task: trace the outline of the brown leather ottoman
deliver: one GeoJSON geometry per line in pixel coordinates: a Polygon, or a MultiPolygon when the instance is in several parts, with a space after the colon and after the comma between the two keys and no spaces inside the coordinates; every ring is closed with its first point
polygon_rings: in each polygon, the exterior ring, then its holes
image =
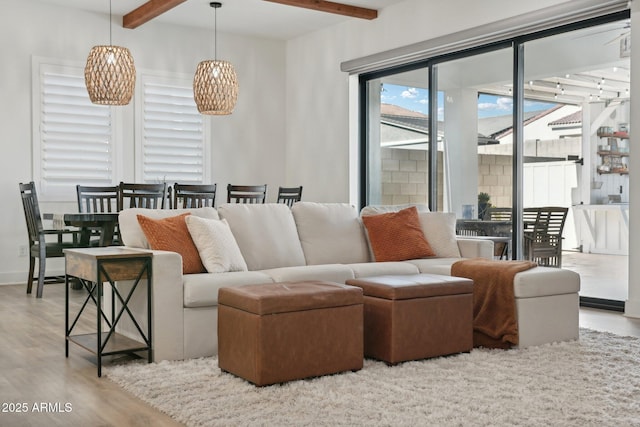
{"type": "Polygon", "coordinates": [[[365,356],[381,360],[391,364],[407,361],[470,351],[473,347],[473,281],[469,279],[431,274],[419,274],[415,275],[381,276],[347,280],[347,284],[360,287],[364,290],[364,350],[365,356]]]}
{"type": "Polygon", "coordinates": [[[334,283],[317,281],[289,282],[220,288],[218,296],[218,328],[219,366],[222,370],[232,373],[260,386],[350,370],[360,370],[363,365],[363,296],[361,288],[334,283]]]}

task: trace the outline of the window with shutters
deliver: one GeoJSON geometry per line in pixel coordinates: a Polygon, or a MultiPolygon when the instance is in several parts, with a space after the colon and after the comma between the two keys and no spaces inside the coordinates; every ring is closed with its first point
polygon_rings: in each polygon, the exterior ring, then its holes
{"type": "Polygon", "coordinates": [[[33,162],[34,180],[38,186],[39,198],[44,201],[72,201],[76,199],[75,188],[76,184],[94,185],[113,185],[117,179],[116,168],[116,152],[114,140],[113,111],[110,107],[91,104],[85,87],[82,64],[56,64],[45,59],[33,58],[33,162]]]}
{"type": "Polygon", "coordinates": [[[203,117],[198,111],[193,99],[192,76],[161,76],[144,73],[140,78],[137,88],[139,99],[136,121],[138,124],[136,142],[137,163],[136,178],[139,182],[153,183],[166,181],[170,185],[176,182],[183,183],[207,183],[209,179],[207,163],[203,160],[208,158],[208,140],[203,124],[203,117]]]}

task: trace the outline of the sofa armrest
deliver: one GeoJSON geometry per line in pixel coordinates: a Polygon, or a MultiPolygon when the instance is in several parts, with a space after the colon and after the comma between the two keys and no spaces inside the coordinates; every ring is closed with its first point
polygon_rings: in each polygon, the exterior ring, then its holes
{"type": "MultiPolygon", "coordinates": [[[[184,359],[184,291],[182,269],[182,258],[178,253],[154,250],[152,262],[152,305],[151,309],[153,361],[167,360],[179,360],[184,359]]],[[[139,285],[132,297],[128,305],[143,331],[146,331],[147,323],[147,293],[146,286],[139,285]]],[[[119,321],[117,331],[134,339],[139,339],[139,334],[126,312],[119,321]]],[[[116,284],[121,293],[128,293],[134,281],[121,281],[116,284]]],[[[106,297],[111,292],[104,292],[106,297]]]]}
{"type": "Polygon", "coordinates": [[[456,238],[462,258],[474,258],[479,257],[489,259],[493,259],[494,251],[494,242],[487,239],[472,239],[456,238]]]}

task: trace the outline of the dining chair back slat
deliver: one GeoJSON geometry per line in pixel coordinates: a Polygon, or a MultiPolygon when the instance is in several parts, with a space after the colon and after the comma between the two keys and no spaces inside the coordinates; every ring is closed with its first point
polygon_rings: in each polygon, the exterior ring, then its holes
{"type": "Polygon", "coordinates": [[[88,186],[76,185],[77,195],[78,211],[82,213],[93,213],[118,212],[119,186],[88,186]]]}
{"type": "Polygon", "coordinates": [[[291,207],[292,207],[294,203],[300,201],[303,188],[302,185],[298,187],[279,187],[277,203],[283,203],[291,207]]]}
{"type": "Polygon", "coordinates": [[[153,184],[147,184],[125,183],[121,182],[119,186],[119,201],[118,206],[119,210],[130,208],[164,209],[167,197],[167,183],[153,184]]]}
{"type": "Polygon", "coordinates": [[[173,193],[172,208],[177,209],[182,208],[182,209],[206,207],[215,207],[215,201],[217,184],[184,184],[174,183],[172,191],[173,193]]]}
{"type": "Polygon", "coordinates": [[[252,203],[256,204],[265,203],[266,197],[267,185],[236,185],[228,184],[227,189],[227,203],[252,203]]]}

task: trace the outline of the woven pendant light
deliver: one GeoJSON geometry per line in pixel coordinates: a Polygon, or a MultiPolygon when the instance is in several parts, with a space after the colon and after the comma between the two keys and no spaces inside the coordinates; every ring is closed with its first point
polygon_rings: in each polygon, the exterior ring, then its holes
{"type": "MultiPolygon", "coordinates": [[[[124,47],[110,45],[94,46],[89,53],[84,71],[86,88],[92,103],[104,105],[125,105],[129,103],[133,95],[136,77],[136,72],[133,58],[129,50],[124,47]]],[[[110,2],[110,22],[111,20],[111,0],[110,2]]],[[[110,44],[111,42],[111,25],[110,27],[110,44]]]]}
{"type": "MultiPolygon", "coordinates": [[[[231,62],[215,59],[213,60],[206,60],[199,63],[195,73],[193,83],[194,99],[198,109],[201,114],[212,115],[228,115],[232,113],[236,103],[239,89],[238,82],[235,70],[231,62]]],[[[221,8],[222,4],[218,2],[211,2],[209,5],[215,9],[221,8]]],[[[217,48],[215,38],[214,39],[214,58],[217,58],[217,48]]],[[[217,30],[217,12],[216,15],[214,33],[214,38],[217,30]]]]}

